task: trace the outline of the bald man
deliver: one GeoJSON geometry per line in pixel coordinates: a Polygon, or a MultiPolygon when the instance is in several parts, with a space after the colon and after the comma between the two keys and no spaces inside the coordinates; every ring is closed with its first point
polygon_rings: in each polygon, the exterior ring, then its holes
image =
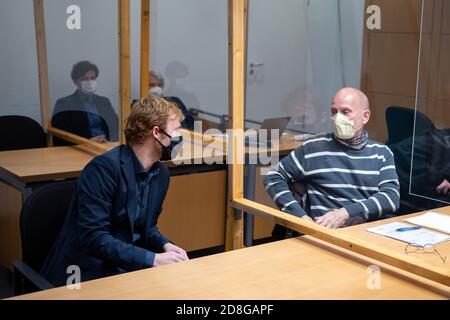
{"type": "Polygon", "coordinates": [[[264,180],[265,188],[276,204],[282,211],[317,223],[327,228],[338,228],[349,225],[377,219],[398,210],[400,198],[399,183],[392,152],[388,147],[368,139],[368,134],[365,128],[370,118],[369,101],[365,94],[356,88],[345,88],[338,91],[334,96],[331,107],[331,121],[332,133],[317,137],[304,142],[303,145],[281,160],[275,169],[268,172],[264,180]],[[302,208],[289,187],[299,181],[306,187],[307,193],[306,201],[302,208]]]}

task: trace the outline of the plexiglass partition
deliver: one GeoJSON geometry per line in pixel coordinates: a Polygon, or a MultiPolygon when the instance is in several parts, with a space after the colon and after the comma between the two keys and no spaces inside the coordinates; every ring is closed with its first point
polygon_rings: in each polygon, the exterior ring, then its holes
{"type": "MultiPolygon", "coordinates": [[[[119,116],[120,112],[119,87],[119,56],[118,7],[116,2],[105,0],[89,0],[75,1],[45,0],[44,4],[49,84],[49,90],[52,113],[52,126],[98,142],[113,141],[119,141],[119,116]]],[[[63,145],[67,143],[59,139],[54,139],[54,145],[63,145]]]]}
{"type": "Polygon", "coordinates": [[[2,43],[0,53],[0,69],[3,75],[0,81],[0,116],[15,115],[25,116],[31,118],[41,124],[41,117],[39,97],[39,86],[38,67],[36,55],[36,39],[34,22],[33,1],[17,0],[6,0],[1,2],[0,19],[0,30],[2,43]]]}
{"type": "MultiPolygon", "coordinates": [[[[244,181],[245,198],[279,209],[263,186],[264,175],[284,157],[301,145],[303,139],[318,134],[330,132],[331,102],[334,95],[339,88],[350,87],[361,88],[361,82],[363,51],[363,37],[365,22],[365,0],[341,1],[326,1],[289,0],[281,2],[274,0],[250,0],[248,6],[248,16],[245,128],[279,129],[278,136],[279,140],[273,141],[274,134],[271,135],[271,144],[266,144],[276,152],[259,154],[256,165],[250,155],[247,160],[244,181]],[[285,122],[286,117],[290,122],[285,122]]],[[[274,225],[260,218],[247,216],[245,220],[245,244],[250,245],[255,240],[260,240],[271,236],[274,225]]],[[[260,139],[257,146],[261,147],[260,142],[265,139],[260,139]]]]}
{"type": "Polygon", "coordinates": [[[406,185],[409,186],[407,200],[412,204],[420,208],[429,209],[450,204],[450,115],[449,111],[450,105],[450,63],[448,57],[450,53],[450,1],[445,1],[434,6],[441,6],[442,16],[437,19],[433,19],[433,24],[440,25],[440,28],[433,29],[432,34],[425,27],[426,11],[424,11],[420,41],[420,62],[422,72],[418,73],[417,82],[418,89],[413,122],[413,135],[399,142],[395,149],[399,151],[398,156],[399,168],[406,185]],[[405,163],[410,159],[410,163],[405,163]],[[402,166],[410,169],[406,170],[402,166]]]}
{"type": "MultiPolygon", "coordinates": [[[[450,120],[448,111],[450,95],[450,65],[447,58],[450,48],[450,2],[413,0],[389,1],[286,1],[281,6],[274,1],[249,1],[249,9],[246,119],[253,118],[256,127],[266,118],[290,117],[288,131],[295,136],[299,134],[298,145],[289,142],[289,136],[280,136],[279,159],[283,157],[283,141],[287,151],[298,147],[307,133],[330,132],[330,106],[333,95],[338,89],[349,86],[361,89],[368,97],[371,114],[366,129],[372,146],[384,144],[390,147],[399,179],[389,178],[400,187],[400,208],[386,216],[406,214],[443,206],[449,204],[449,162],[450,120]]],[[[276,208],[273,200],[262,187],[263,171],[247,166],[245,178],[245,197],[276,208]]],[[[255,220],[253,238],[258,239],[270,236],[272,226],[255,220]]],[[[293,190],[299,194],[306,190],[293,190]]],[[[247,234],[247,245],[251,235],[247,234]]]]}
{"type": "Polygon", "coordinates": [[[194,120],[199,120],[202,127],[197,130],[204,131],[210,128],[223,128],[223,116],[228,114],[228,10],[227,1],[215,0],[152,0],[151,5],[150,68],[154,72],[149,78],[149,93],[161,94],[177,103],[183,111],[186,117],[183,126],[190,129],[194,128],[194,120]]]}
{"type": "Polygon", "coordinates": [[[363,30],[364,6],[363,0],[339,1],[326,1],[289,0],[281,2],[272,0],[250,0],[248,14],[248,34],[246,104],[246,118],[260,122],[268,118],[283,117],[287,116],[291,118],[288,127],[293,130],[306,133],[329,132],[330,104],[333,95],[338,88],[349,86],[360,88],[363,30]]]}

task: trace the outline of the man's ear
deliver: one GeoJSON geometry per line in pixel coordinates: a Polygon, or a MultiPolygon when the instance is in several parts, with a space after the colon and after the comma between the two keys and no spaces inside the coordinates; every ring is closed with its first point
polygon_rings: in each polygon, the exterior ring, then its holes
{"type": "Polygon", "coordinates": [[[368,109],[364,111],[363,116],[363,123],[366,124],[367,124],[370,118],[371,113],[372,112],[368,109]]]}
{"type": "Polygon", "coordinates": [[[158,135],[162,134],[161,133],[161,129],[157,126],[155,126],[150,130],[150,134],[153,138],[158,139],[158,135]]]}
{"type": "Polygon", "coordinates": [[[151,136],[153,136],[156,140],[158,137],[158,135],[160,131],[159,127],[156,126],[152,127],[152,128],[150,132],[151,136]]]}

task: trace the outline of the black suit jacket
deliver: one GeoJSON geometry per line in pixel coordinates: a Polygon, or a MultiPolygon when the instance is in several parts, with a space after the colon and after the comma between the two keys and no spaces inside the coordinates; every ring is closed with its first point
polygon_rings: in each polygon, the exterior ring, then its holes
{"type": "MultiPolygon", "coordinates": [[[[52,118],[52,126],[59,129],[73,133],[85,138],[91,138],[90,127],[87,113],[84,108],[84,104],[78,89],[71,95],[58,99],[55,105],[52,118]]],[[[107,139],[111,141],[118,141],[118,118],[108,98],[102,96],[94,95],[93,103],[96,105],[97,111],[102,121],[102,128],[105,133],[107,139]]],[[[69,145],[71,144],[61,139],[55,138],[54,141],[54,145],[69,145]]]]}
{"type": "Polygon", "coordinates": [[[181,123],[183,127],[189,129],[194,130],[194,119],[190,112],[189,112],[187,108],[182,101],[182,100],[177,97],[171,96],[173,97],[164,97],[164,99],[168,100],[175,103],[182,112],[185,118],[182,123],[181,123]]]}
{"type": "Polygon", "coordinates": [[[151,267],[146,258],[148,251],[153,257],[156,252],[163,252],[163,245],[169,242],[159,231],[157,227],[157,222],[169,184],[169,170],[160,162],[155,164],[159,169],[159,173],[150,180],[150,187],[147,211],[139,245],[132,244],[136,210],[138,205],[136,187],[135,173],[131,151],[127,145],[121,145],[106,153],[96,157],[83,170],[78,180],[76,189],[65,222],[58,238],[42,267],[41,274],[49,281],[56,286],[65,285],[68,277],[67,266],[76,265],[81,268],[81,280],[84,281],[134,270],[151,267]]]}

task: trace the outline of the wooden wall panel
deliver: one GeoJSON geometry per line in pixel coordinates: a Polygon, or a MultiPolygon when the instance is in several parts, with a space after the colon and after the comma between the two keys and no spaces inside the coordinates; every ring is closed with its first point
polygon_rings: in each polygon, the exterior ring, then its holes
{"type": "MultiPolygon", "coordinates": [[[[367,127],[371,138],[385,143],[387,137],[387,132],[385,120],[385,111],[388,106],[395,105],[414,108],[417,85],[417,70],[419,53],[422,0],[368,0],[365,5],[375,4],[381,7],[382,29],[377,31],[364,30],[364,46],[361,89],[369,96],[372,113],[371,119],[367,127]]],[[[435,83],[437,83],[437,74],[436,61],[431,58],[437,56],[436,32],[440,32],[436,24],[436,19],[440,21],[442,14],[442,0],[425,0],[423,16],[423,31],[420,70],[419,95],[419,110],[434,120],[435,108],[435,83]]]]}
{"type": "Polygon", "coordinates": [[[441,39],[441,47],[439,61],[439,69],[438,67],[439,72],[437,88],[437,99],[440,100],[450,101],[450,35],[443,35],[441,39]]]}
{"type": "MultiPolygon", "coordinates": [[[[420,28],[421,20],[422,0],[372,0],[371,3],[380,6],[382,18],[382,30],[374,32],[417,33],[420,28]]],[[[424,13],[424,23],[423,27],[424,33],[430,34],[432,29],[432,13],[434,0],[425,0],[424,13]]]]}
{"type": "Polygon", "coordinates": [[[22,192],[0,181],[0,245],[0,263],[6,267],[11,268],[14,261],[21,260],[21,245],[19,225],[21,208],[22,208],[22,192]]]}
{"type": "MultiPolygon", "coordinates": [[[[390,33],[392,34],[375,33],[371,35],[371,44],[369,50],[368,73],[367,83],[369,92],[374,92],[406,96],[416,96],[418,55],[418,51],[420,35],[390,33]]],[[[431,42],[430,36],[424,36],[422,41],[423,57],[421,67],[421,77],[428,78],[429,73],[429,59],[425,58],[430,56],[431,42]]],[[[421,97],[426,96],[427,90],[427,85],[422,85],[419,92],[421,97]]]]}
{"type": "Polygon", "coordinates": [[[201,173],[196,173],[171,177],[170,186],[163,207],[163,211],[158,223],[159,230],[173,242],[188,251],[197,250],[217,246],[224,245],[225,233],[226,183],[226,170],[201,173]]]}
{"type": "Polygon", "coordinates": [[[450,3],[449,1],[445,1],[444,3],[443,16],[443,26],[442,33],[445,34],[450,34],[450,3]]]}
{"type": "Polygon", "coordinates": [[[435,111],[437,115],[439,115],[440,116],[435,119],[434,118],[434,123],[437,128],[446,129],[450,128],[450,102],[448,101],[437,101],[435,111]]]}
{"type": "MultiPolygon", "coordinates": [[[[387,139],[387,129],[385,117],[385,112],[388,106],[398,106],[407,107],[413,109],[415,108],[415,97],[403,96],[392,95],[388,94],[374,93],[369,93],[368,97],[371,102],[371,104],[377,106],[371,109],[371,117],[367,128],[369,132],[369,138],[380,142],[385,143],[387,139]]],[[[426,99],[423,98],[418,100],[418,110],[423,110],[426,105],[426,99]]]]}

